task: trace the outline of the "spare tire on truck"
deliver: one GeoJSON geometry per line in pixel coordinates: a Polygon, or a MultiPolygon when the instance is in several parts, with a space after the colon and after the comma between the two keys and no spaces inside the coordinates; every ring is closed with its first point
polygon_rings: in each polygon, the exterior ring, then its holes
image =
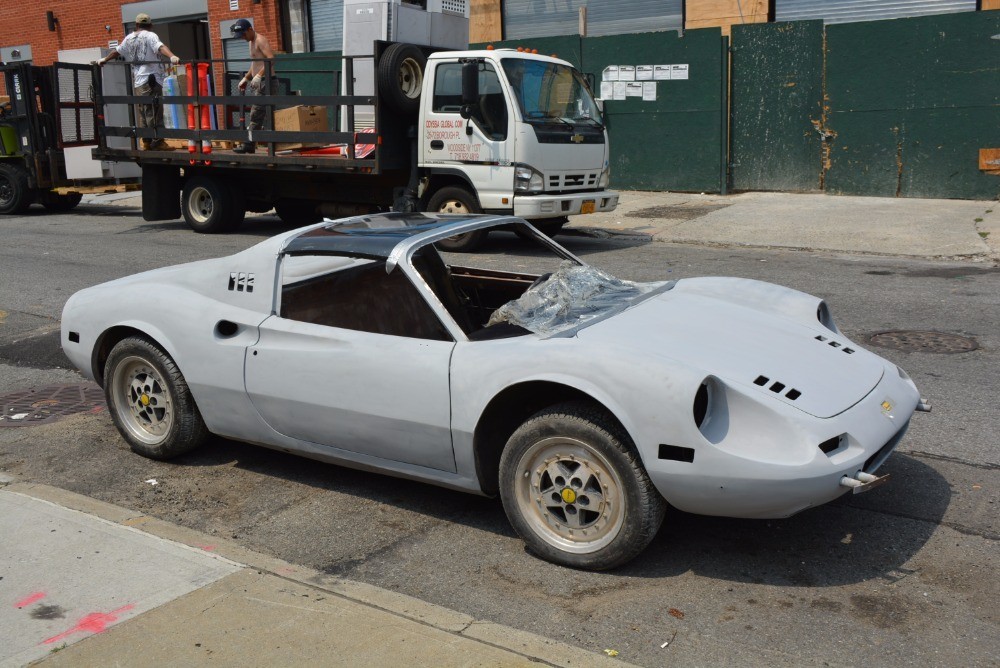
{"type": "Polygon", "coordinates": [[[387,47],[378,63],[377,79],[379,92],[384,102],[394,111],[404,114],[414,114],[418,111],[426,60],[426,56],[420,48],[412,44],[395,43],[387,47]]]}

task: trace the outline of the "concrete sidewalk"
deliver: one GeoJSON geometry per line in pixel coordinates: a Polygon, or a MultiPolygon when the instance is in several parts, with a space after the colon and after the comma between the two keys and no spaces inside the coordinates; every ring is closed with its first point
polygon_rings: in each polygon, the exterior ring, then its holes
{"type": "Polygon", "coordinates": [[[573,217],[567,230],[645,238],[655,241],[714,246],[780,248],[861,254],[982,261],[1000,261],[1000,201],[982,201],[836,196],[819,194],[763,193],[756,192],[722,196],[661,192],[624,191],[616,211],[573,217]]]}
{"type": "Polygon", "coordinates": [[[40,485],[12,483],[0,491],[0,668],[17,667],[33,662],[43,666],[192,665],[272,666],[276,665],[561,666],[624,666],[624,662],[365,584],[334,577],[253,552],[229,542],[66,491],[40,485]]]}

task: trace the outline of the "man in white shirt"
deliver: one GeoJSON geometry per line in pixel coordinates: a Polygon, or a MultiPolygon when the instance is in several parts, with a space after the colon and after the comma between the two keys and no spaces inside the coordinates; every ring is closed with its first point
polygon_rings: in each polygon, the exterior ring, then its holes
{"type": "MultiPolygon", "coordinates": [[[[119,45],[97,63],[102,66],[109,60],[120,58],[133,64],[134,88],[136,95],[153,97],[152,103],[137,105],[137,124],[139,128],[155,128],[163,126],[161,101],[163,81],[166,75],[164,66],[160,59],[161,55],[167,57],[172,65],[177,65],[179,60],[151,29],[152,23],[150,16],[145,13],[139,13],[136,18],[135,31],[125,37],[119,45]]],[[[149,150],[170,150],[163,138],[141,138],[143,148],[149,150]]]]}
{"type": "MultiPolygon", "coordinates": [[[[273,60],[274,54],[267,39],[255,31],[249,20],[245,19],[238,19],[230,28],[233,35],[248,42],[251,60],[250,68],[239,83],[239,88],[242,92],[249,85],[252,94],[259,96],[268,94],[269,88],[274,88],[276,83],[272,70],[270,80],[267,75],[264,60],[273,60]]],[[[262,127],[265,115],[265,109],[263,105],[254,104],[251,108],[247,129],[253,131],[262,127]]],[[[234,147],[234,153],[254,153],[254,142],[246,142],[241,145],[234,147]]]]}

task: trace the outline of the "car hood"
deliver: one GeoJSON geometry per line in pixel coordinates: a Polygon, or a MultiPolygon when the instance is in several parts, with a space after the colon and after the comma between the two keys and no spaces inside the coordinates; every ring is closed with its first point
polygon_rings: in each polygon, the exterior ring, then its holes
{"type": "Polygon", "coordinates": [[[820,418],[828,418],[847,410],[870,392],[881,379],[885,369],[884,359],[861,349],[838,333],[789,315],[778,306],[771,308],[751,294],[756,284],[779,304],[784,296],[811,300],[814,305],[820,301],[795,291],[768,284],[732,279],[736,288],[728,297],[717,289],[719,282],[699,284],[702,279],[684,279],[672,290],[641,301],[625,311],[577,331],[580,340],[612,347],[624,346],[636,354],[648,354],[651,360],[666,357],[700,369],[752,394],[765,395],[820,418]]]}

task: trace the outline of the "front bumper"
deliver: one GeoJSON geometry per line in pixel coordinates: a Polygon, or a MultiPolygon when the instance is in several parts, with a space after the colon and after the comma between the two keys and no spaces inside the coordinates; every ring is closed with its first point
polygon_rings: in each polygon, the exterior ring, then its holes
{"type": "Polygon", "coordinates": [[[874,473],[901,441],[920,399],[915,386],[888,368],[882,380],[869,394],[847,411],[828,419],[786,412],[774,419],[784,419],[790,428],[774,430],[771,436],[781,440],[781,446],[793,457],[757,456],[744,452],[739,415],[733,415],[729,436],[717,445],[706,442],[695,450],[694,462],[688,463],[658,460],[646,467],[654,484],[670,504],[681,510],[699,514],[758,519],[788,517],[805,509],[827,503],[851,490],[840,482],[845,476],[852,477],[859,472],[874,473]],[[841,445],[828,453],[821,451],[819,444],[839,436],[841,445]],[[885,401],[891,401],[891,412],[884,409],[885,401]]]}
{"type": "Polygon", "coordinates": [[[554,195],[514,195],[514,215],[527,219],[533,219],[575,215],[586,213],[607,212],[613,211],[617,206],[619,198],[619,193],[612,191],[600,191],[596,192],[574,193],[554,195]]]}

